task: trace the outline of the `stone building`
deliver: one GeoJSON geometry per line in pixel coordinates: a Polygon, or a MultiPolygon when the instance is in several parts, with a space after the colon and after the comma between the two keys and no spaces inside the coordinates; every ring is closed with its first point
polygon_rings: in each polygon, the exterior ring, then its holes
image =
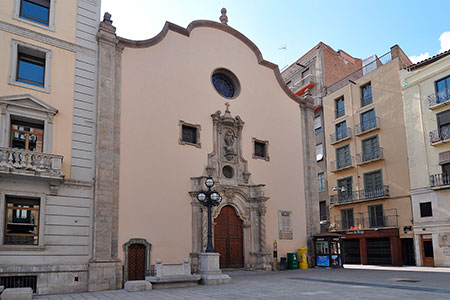
{"type": "Polygon", "coordinates": [[[400,72],[402,91],[407,145],[413,216],[414,220],[413,232],[417,266],[450,266],[450,204],[449,200],[450,174],[450,147],[448,143],[450,136],[449,126],[450,122],[450,111],[447,106],[450,100],[450,51],[446,51],[433,57],[410,66],[400,72]]]}
{"type": "Polygon", "coordinates": [[[283,71],[282,75],[285,82],[294,94],[301,96],[308,90],[314,100],[315,109],[314,112],[314,124],[317,170],[317,181],[319,196],[317,203],[306,203],[307,211],[307,230],[308,236],[327,231],[330,225],[328,209],[329,205],[327,185],[328,187],[327,173],[325,139],[326,135],[323,116],[323,111],[322,100],[326,93],[326,87],[330,86],[339,80],[362,67],[362,63],[361,59],[355,58],[341,50],[336,51],[327,44],[320,42],[283,71]]]}
{"type": "Polygon", "coordinates": [[[369,264],[390,264],[395,265],[414,264],[411,203],[405,127],[400,82],[400,70],[412,63],[396,44],[391,51],[380,57],[375,56],[364,63],[362,68],[345,77],[327,88],[327,95],[323,98],[325,130],[329,135],[326,140],[328,175],[330,202],[330,219],[332,232],[342,232],[344,239],[344,263],[369,264]]]}
{"type": "Polygon", "coordinates": [[[213,209],[214,249],[221,254],[221,267],[236,267],[250,269],[271,269],[273,241],[278,241],[278,257],[306,246],[306,224],[305,199],[317,197],[317,185],[315,175],[313,120],[314,108],[311,100],[294,95],[284,83],[277,66],[264,60],[258,48],[245,36],[227,24],[226,15],[222,15],[221,23],[210,21],[194,21],[186,29],[168,22],[158,35],[148,40],[134,41],[116,36],[109,13],[105,15],[98,34],[99,46],[98,132],[102,134],[97,143],[97,161],[100,167],[97,176],[94,239],[94,253],[98,252],[102,260],[110,262],[104,265],[106,272],[113,273],[115,266],[113,260],[117,256],[124,267],[123,280],[144,279],[157,258],[168,264],[182,263],[184,258],[190,258],[193,270],[197,270],[199,254],[204,251],[206,244],[206,212],[196,199],[197,193],[203,189],[206,177],[210,176],[216,181],[215,188],[222,196],[222,203],[213,209]],[[129,267],[140,263],[139,271],[129,267]]]}
{"type": "Polygon", "coordinates": [[[92,253],[92,242],[94,179],[96,171],[94,162],[97,89],[97,46],[96,37],[101,2],[93,0],[63,1],[48,0],[3,0],[0,8],[0,123],[0,286],[11,287],[29,286],[38,294],[84,291],[88,289],[88,271],[96,261],[92,253]]]}

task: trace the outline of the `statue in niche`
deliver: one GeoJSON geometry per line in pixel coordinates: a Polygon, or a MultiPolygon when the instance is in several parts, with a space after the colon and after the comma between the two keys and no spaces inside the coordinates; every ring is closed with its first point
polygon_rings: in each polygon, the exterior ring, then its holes
{"type": "Polygon", "coordinates": [[[235,136],[232,130],[229,130],[225,133],[224,138],[224,147],[225,153],[224,155],[226,159],[230,161],[231,160],[236,156],[236,153],[233,146],[234,146],[235,140],[235,136]]]}

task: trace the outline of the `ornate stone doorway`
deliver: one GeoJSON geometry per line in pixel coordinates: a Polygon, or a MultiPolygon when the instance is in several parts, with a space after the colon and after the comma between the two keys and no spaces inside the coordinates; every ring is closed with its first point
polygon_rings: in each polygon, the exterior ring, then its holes
{"type": "Polygon", "coordinates": [[[238,216],[235,210],[232,206],[228,205],[223,207],[215,221],[214,232],[214,246],[215,252],[220,253],[220,268],[240,268],[244,267],[243,246],[243,226],[242,228],[243,221],[238,216]]]}
{"type": "Polygon", "coordinates": [[[215,251],[221,253],[221,267],[244,267],[248,269],[260,269],[271,270],[271,252],[266,249],[265,217],[266,211],[265,203],[269,198],[264,195],[264,184],[256,184],[252,182],[250,173],[247,169],[247,162],[242,155],[242,131],[245,124],[239,116],[232,117],[227,103],[227,108],[224,114],[219,111],[211,115],[213,123],[213,151],[209,153],[204,175],[191,178],[192,189],[190,193],[192,209],[192,247],[191,260],[194,271],[198,268],[198,255],[206,249],[207,237],[207,213],[196,199],[198,192],[204,188],[204,182],[207,176],[213,177],[216,183],[215,188],[223,197],[222,203],[212,211],[213,219],[216,223],[213,234],[215,251]],[[240,232],[233,232],[234,228],[240,232]]]}

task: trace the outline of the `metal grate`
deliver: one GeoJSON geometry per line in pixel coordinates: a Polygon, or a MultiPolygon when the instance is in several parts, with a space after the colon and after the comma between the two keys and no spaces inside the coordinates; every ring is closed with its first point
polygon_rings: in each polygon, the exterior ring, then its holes
{"type": "Polygon", "coordinates": [[[37,276],[3,276],[5,277],[0,277],[0,285],[4,286],[5,289],[10,288],[19,288],[28,287],[32,288],[34,294],[35,292],[36,294],[37,280],[37,276]]]}

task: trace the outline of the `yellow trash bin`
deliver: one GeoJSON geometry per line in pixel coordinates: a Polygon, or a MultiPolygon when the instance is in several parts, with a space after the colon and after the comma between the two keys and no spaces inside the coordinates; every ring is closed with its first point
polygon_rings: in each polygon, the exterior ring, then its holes
{"type": "Polygon", "coordinates": [[[300,269],[308,269],[307,256],[307,249],[305,248],[300,248],[298,249],[299,265],[300,269]]]}

